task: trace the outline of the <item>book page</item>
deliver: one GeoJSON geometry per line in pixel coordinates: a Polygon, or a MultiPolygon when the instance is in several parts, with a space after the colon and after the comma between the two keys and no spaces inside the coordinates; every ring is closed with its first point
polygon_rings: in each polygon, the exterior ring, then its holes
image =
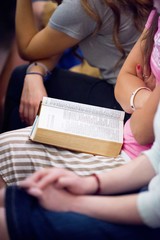
{"type": "Polygon", "coordinates": [[[124,111],[122,111],[106,108],[94,106],[86,104],[84,104],[68,101],[61,100],[47,97],[43,97],[43,99],[42,104],[45,105],[53,107],[62,108],[62,109],[71,110],[78,112],[88,113],[89,114],[103,117],[115,118],[123,121],[124,119],[124,111]]]}
{"type": "Polygon", "coordinates": [[[123,121],[120,119],[124,118],[124,113],[120,111],[97,107],[92,106],[88,105],[65,101],[54,99],[46,98],[42,105],[41,110],[39,122],[39,128],[41,128],[58,131],[83,136],[99,139],[121,142],[123,141],[123,121]],[[47,103],[49,99],[49,104],[47,103]]]}

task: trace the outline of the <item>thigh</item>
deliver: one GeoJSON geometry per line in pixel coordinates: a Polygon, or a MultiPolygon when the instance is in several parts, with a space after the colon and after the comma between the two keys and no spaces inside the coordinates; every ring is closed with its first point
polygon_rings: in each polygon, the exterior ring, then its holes
{"type": "MultiPolygon", "coordinates": [[[[108,83],[106,82],[108,81],[97,78],[85,75],[86,74],[75,73],[67,70],[59,69],[56,68],[52,73],[49,80],[45,82],[45,86],[49,97],[51,97],[65,100],[78,102],[81,103],[88,104],[96,106],[104,107],[113,109],[122,110],[121,106],[120,105],[115,98],[114,91],[114,85],[108,83]]],[[[129,114],[125,114],[125,122],[130,116],[129,114]]]]}
{"type": "Polygon", "coordinates": [[[26,71],[27,65],[22,65],[24,66],[17,67],[13,72],[10,79],[6,95],[5,102],[4,117],[3,121],[2,132],[4,132],[20,128],[26,127],[26,125],[23,121],[22,123],[19,114],[19,108],[20,100],[24,82],[24,79],[26,71]]]}
{"type": "Polygon", "coordinates": [[[84,74],[75,73],[67,70],[59,69],[55,69],[52,73],[51,77],[50,77],[49,81],[46,81],[45,85],[49,96],[54,97],[60,99],[72,101],[89,104],[104,107],[114,108],[119,109],[121,108],[115,99],[114,94],[114,86],[110,84],[109,84],[104,80],[97,78],[88,76],[84,74]]]}
{"type": "Polygon", "coordinates": [[[25,240],[32,239],[44,240],[61,239],[79,240],[83,239],[86,240],[90,239],[95,240],[122,240],[126,239],[135,240],[143,240],[141,239],[150,240],[158,240],[159,233],[159,229],[154,230],[144,226],[138,226],[117,224],[113,224],[105,221],[101,221],[97,219],[89,217],[88,216],[71,212],[66,213],[58,212],[54,212],[48,211],[41,207],[38,203],[36,199],[30,196],[23,190],[16,187],[7,188],[6,195],[6,213],[9,232],[12,240],[16,239],[17,240],[21,239],[25,240]]]}
{"type": "Polygon", "coordinates": [[[9,240],[7,228],[6,222],[5,209],[4,208],[0,208],[0,237],[1,235],[0,239],[3,240],[7,240],[8,239],[9,240]]]}
{"type": "Polygon", "coordinates": [[[128,163],[120,155],[115,158],[89,154],[69,150],[56,147],[49,145],[32,142],[29,137],[32,127],[26,128],[0,134],[0,163],[1,161],[0,169],[0,175],[3,179],[7,186],[8,185],[15,184],[19,182],[41,168],[50,167],[66,168],[72,171],[81,176],[88,175],[95,173],[105,172],[109,171],[114,168],[128,163]]]}

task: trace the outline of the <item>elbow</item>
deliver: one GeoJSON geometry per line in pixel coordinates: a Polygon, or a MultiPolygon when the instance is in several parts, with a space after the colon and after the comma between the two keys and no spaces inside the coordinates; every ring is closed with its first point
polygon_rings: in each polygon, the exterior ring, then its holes
{"type": "Polygon", "coordinates": [[[23,51],[19,51],[19,54],[22,59],[27,61],[31,61],[31,60],[28,55],[24,52],[23,51]]]}
{"type": "Polygon", "coordinates": [[[133,136],[136,141],[139,145],[144,146],[150,144],[152,144],[154,140],[154,135],[151,133],[147,133],[147,130],[143,128],[145,127],[136,128],[137,127],[131,129],[132,131],[133,136]]]}
{"type": "Polygon", "coordinates": [[[117,77],[117,82],[114,89],[114,94],[117,101],[125,112],[129,114],[133,114],[131,113],[133,112],[130,106],[126,103],[126,98],[124,101],[124,93],[121,88],[117,77]]]}
{"type": "Polygon", "coordinates": [[[19,54],[22,59],[26,61],[34,61],[38,58],[33,57],[33,55],[29,53],[30,52],[26,49],[19,49],[19,54]]]}
{"type": "Polygon", "coordinates": [[[140,133],[133,132],[133,134],[134,138],[139,145],[143,146],[147,144],[148,144],[146,140],[146,139],[143,138],[140,133]]]}

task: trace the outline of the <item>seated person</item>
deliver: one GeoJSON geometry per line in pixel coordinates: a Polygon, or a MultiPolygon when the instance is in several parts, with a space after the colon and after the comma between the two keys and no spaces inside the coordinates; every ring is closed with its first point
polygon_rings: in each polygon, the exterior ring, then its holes
{"type": "MultiPolygon", "coordinates": [[[[157,86],[152,92],[147,86],[142,78],[141,74],[136,67],[138,63],[143,67],[144,63],[145,43],[148,46],[147,40],[151,38],[150,31],[148,32],[148,26],[151,31],[152,27],[148,24],[157,18],[157,11],[153,10],[151,13],[146,25],[147,29],[143,33],[131,52],[122,68],[118,78],[118,82],[123,80],[128,81],[127,88],[129,92],[133,88],[132,84],[135,83],[135,86],[138,90],[133,89],[134,92],[130,94],[132,101],[132,105],[129,109],[133,111],[131,119],[126,123],[124,131],[124,142],[121,155],[116,158],[109,158],[96,155],[96,156],[89,154],[79,153],[42,144],[34,143],[29,140],[29,134],[32,128],[27,128],[5,133],[0,135],[0,162],[1,186],[8,185],[19,182],[32,173],[42,167],[65,167],[75,172],[80,175],[88,175],[110,170],[115,167],[128,163],[128,159],[136,158],[141,152],[150,148],[154,140],[153,129],[153,119],[159,100],[159,94],[157,86]],[[141,98],[145,96],[147,102],[143,101],[143,107],[137,108],[137,100],[138,94],[141,94],[141,98]],[[134,104],[135,111],[132,110],[134,104]],[[146,32],[149,34],[146,36],[146,32]]],[[[156,78],[157,84],[159,80],[158,74],[156,74],[156,66],[153,70],[156,78]]],[[[126,88],[122,88],[121,91],[126,91],[126,88]]],[[[154,48],[151,45],[149,49],[154,48]]],[[[150,78],[152,80],[152,73],[150,78]]]]}
{"type": "MultiPolygon", "coordinates": [[[[160,128],[159,124],[160,114],[160,101],[154,120],[154,126],[155,140],[151,149],[142,153],[141,155],[126,165],[115,169],[111,172],[85,177],[80,177],[69,171],[62,169],[51,168],[41,170],[35,173],[21,183],[19,187],[14,186],[0,190],[0,233],[2,240],[13,239],[19,240],[30,239],[45,239],[49,240],[54,239],[80,239],[89,240],[87,239],[100,240],[125,240],[123,239],[138,240],[159,240],[160,232],[160,153],[160,128]],[[135,191],[145,186],[148,185],[148,190],[136,193],[135,191]]],[[[160,95],[160,84],[158,90],[160,95]]]]}
{"type": "Polygon", "coordinates": [[[11,78],[6,98],[3,132],[21,128],[32,125],[40,102],[43,96],[47,96],[67,100],[117,109],[121,109],[121,107],[117,102],[114,95],[114,89],[117,77],[123,63],[131,49],[141,33],[150,11],[153,7],[153,2],[148,0],[131,3],[127,1],[123,2],[119,1],[115,3],[107,1],[103,3],[100,1],[90,0],[89,2],[82,0],[77,0],[73,1],[67,0],[63,1],[56,9],[52,15],[46,27],[39,31],[32,18],[31,5],[31,1],[21,1],[17,0],[17,5],[16,26],[17,40],[21,56],[32,63],[29,65],[22,66],[14,70],[11,78]],[[92,77],[85,74],[80,74],[55,67],[63,53],[68,49],[77,47],[77,44],[80,48],[84,58],[89,64],[99,69],[101,77],[92,77]],[[22,25],[22,16],[26,18],[22,25]],[[28,34],[25,33],[24,28],[26,28],[28,34]],[[119,26],[119,18],[121,20],[119,26]]]}

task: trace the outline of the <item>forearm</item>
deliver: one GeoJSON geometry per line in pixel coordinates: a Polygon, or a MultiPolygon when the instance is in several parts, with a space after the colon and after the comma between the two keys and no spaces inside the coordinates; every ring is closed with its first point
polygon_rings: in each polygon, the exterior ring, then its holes
{"type": "Polygon", "coordinates": [[[20,52],[25,48],[27,47],[29,43],[32,38],[38,31],[35,21],[33,13],[32,5],[32,1],[30,0],[17,0],[16,13],[16,29],[17,41],[20,52]]]}
{"type": "Polygon", "coordinates": [[[157,86],[151,94],[149,98],[141,109],[139,109],[135,110],[131,117],[131,129],[134,136],[136,140],[139,144],[144,145],[150,143],[152,143],[154,139],[153,128],[153,121],[156,110],[159,102],[160,90],[160,86],[157,86]]]}
{"type": "Polygon", "coordinates": [[[74,201],[72,202],[71,209],[69,210],[76,212],[90,216],[102,220],[109,221],[117,223],[136,224],[142,224],[142,221],[138,212],[137,205],[137,196],[139,195],[127,195],[125,196],[112,197],[92,196],[82,196],[76,197],[74,201]]]}
{"type": "MultiPolygon", "coordinates": [[[[137,89],[141,87],[146,87],[146,85],[143,79],[143,74],[148,75],[149,73],[144,72],[144,61],[144,50],[145,40],[142,40],[145,33],[145,30],[144,32],[132,49],[123,65],[117,78],[117,80],[115,88],[115,96],[117,100],[122,107],[126,112],[130,113],[134,112],[130,105],[130,101],[132,93],[137,89]],[[141,69],[141,73],[142,77],[137,76],[137,66],[139,65],[141,69]]],[[[150,91],[146,89],[140,89],[142,90],[138,91],[134,100],[135,102],[136,108],[141,108],[146,101],[150,95],[150,91]]]]}
{"type": "MultiPolygon", "coordinates": [[[[41,63],[49,70],[47,71],[52,71],[57,64],[61,56],[61,54],[59,54],[47,59],[39,59],[39,60],[37,59],[33,61],[31,61],[31,65],[33,63],[39,62],[37,63],[41,63]]],[[[36,65],[38,66],[32,66],[29,71],[32,72],[36,72],[40,73],[44,75],[45,73],[44,68],[40,66],[36,65]]]]}
{"type": "MultiPolygon", "coordinates": [[[[131,108],[130,101],[132,93],[137,89],[141,87],[146,87],[146,86],[143,80],[129,73],[125,73],[125,75],[123,72],[119,74],[117,83],[115,89],[115,95],[117,100],[121,106],[124,110],[124,111],[129,113],[133,113],[133,109],[131,108]],[[127,83],[128,79],[129,81],[127,85],[127,83]]],[[[142,89],[137,93],[135,98],[134,101],[135,104],[138,109],[142,108],[148,99],[151,93],[150,91],[146,89],[142,89]]],[[[136,68],[136,65],[133,67],[136,68]]]]}
{"type": "Polygon", "coordinates": [[[98,176],[100,180],[101,190],[101,194],[114,194],[121,193],[138,189],[144,186],[146,186],[155,174],[155,172],[150,162],[146,156],[144,155],[140,155],[140,156],[133,160],[129,163],[121,167],[116,168],[109,172],[98,175],[98,176]]]}

